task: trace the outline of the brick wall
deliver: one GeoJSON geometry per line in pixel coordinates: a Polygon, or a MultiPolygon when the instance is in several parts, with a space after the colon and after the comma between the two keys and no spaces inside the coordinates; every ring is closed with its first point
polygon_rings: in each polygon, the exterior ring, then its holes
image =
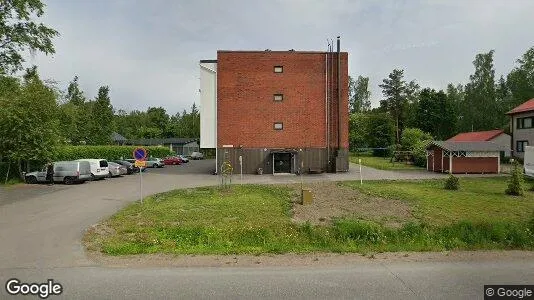
{"type": "MultiPolygon", "coordinates": [[[[317,148],[326,147],[326,120],[325,95],[326,91],[325,72],[325,52],[241,52],[219,51],[217,57],[218,64],[217,85],[217,123],[218,128],[217,141],[218,148],[224,145],[247,148],[317,148]],[[283,130],[273,130],[273,122],[283,122],[283,130]],[[273,101],[273,94],[283,94],[283,102],[273,101]],[[283,73],[274,73],[273,66],[283,66],[283,73]]],[[[342,92],[341,148],[348,148],[348,55],[345,51],[341,54],[342,92]]],[[[331,147],[337,146],[337,95],[334,91],[334,96],[331,102],[333,123],[331,129],[331,147]]],[[[337,68],[337,59],[333,65],[337,68]]],[[[337,75],[333,79],[337,81],[337,75]]]]}

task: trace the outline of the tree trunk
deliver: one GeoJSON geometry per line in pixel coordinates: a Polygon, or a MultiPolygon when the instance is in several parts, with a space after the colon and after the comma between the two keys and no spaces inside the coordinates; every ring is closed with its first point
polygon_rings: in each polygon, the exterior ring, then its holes
{"type": "Polygon", "coordinates": [[[4,184],[7,184],[8,178],[9,178],[10,168],[11,163],[9,161],[8,163],[8,167],[6,175],[5,182],[4,184]]]}
{"type": "Polygon", "coordinates": [[[22,180],[24,180],[23,171],[22,165],[22,161],[19,159],[17,159],[17,163],[19,178],[22,180]]]}
{"type": "Polygon", "coordinates": [[[396,144],[400,144],[399,129],[399,118],[397,114],[396,121],[396,144]]]}

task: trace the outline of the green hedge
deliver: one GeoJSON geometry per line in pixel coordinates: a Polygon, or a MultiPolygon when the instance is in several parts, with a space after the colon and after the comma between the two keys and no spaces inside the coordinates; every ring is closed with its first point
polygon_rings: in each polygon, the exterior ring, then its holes
{"type": "MultiPolygon", "coordinates": [[[[55,161],[66,160],[89,159],[93,158],[96,159],[103,159],[112,160],[133,158],[132,152],[138,146],[63,146],[58,148],[58,150],[54,158],[55,161]]],[[[148,152],[148,156],[162,158],[174,154],[167,147],[157,146],[144,147],[148,152]]]]}

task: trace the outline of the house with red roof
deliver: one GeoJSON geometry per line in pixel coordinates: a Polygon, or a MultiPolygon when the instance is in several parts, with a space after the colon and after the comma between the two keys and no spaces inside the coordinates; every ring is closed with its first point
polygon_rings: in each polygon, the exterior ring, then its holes
{"type": "Polygon", "coordinates": [[[506,113],[511,119],[510,126],[512,138],[511,147],[512,153],[514,157],[523,158],[525,146],[534,145],[534,98],[533,98],[516,107],[510,111],[506,113]]]}
{"type": "Polygon", "coordinates": [[[497,129],[495,130],[484,131],[472,132],[468,132],[460,133],[452,137],[447,140],[449,142],[492,142],[498,145],[500,145],[503,150],[502,156],[506,157],[510,157],[511,153],[511,136],[507,134],[502,130],[497,129]]]}

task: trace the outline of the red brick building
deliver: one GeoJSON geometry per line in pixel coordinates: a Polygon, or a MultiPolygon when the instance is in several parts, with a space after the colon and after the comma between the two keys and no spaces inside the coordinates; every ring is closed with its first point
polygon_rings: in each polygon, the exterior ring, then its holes
{"type": "Polygon", "coordinates": [[[242,163],[243,173],[256,173],[261,168],[264,173],[333,172],[348,170],[348,54],[344,52],[274,51],[217,51],[217,60],[201,61],[201,121],[201,147],[206,148],[210,146],[217,148],[217,165],[220,169],[223,161],[229,161],[238,173],[242,163]],[[210,136],[215,130],[214,146],[202,142],[203,136],[210,136]],[[216,87],[215,96],[215,105],[210,104],[211,93],[207,90],[216,87]],[[209,120],[214,113],[215,123],[211,124],[209,120]],[[203,81],[202,70],[206,71],[203,81]],[[203,105],[207,106],[205,111],[203,105]]]}

